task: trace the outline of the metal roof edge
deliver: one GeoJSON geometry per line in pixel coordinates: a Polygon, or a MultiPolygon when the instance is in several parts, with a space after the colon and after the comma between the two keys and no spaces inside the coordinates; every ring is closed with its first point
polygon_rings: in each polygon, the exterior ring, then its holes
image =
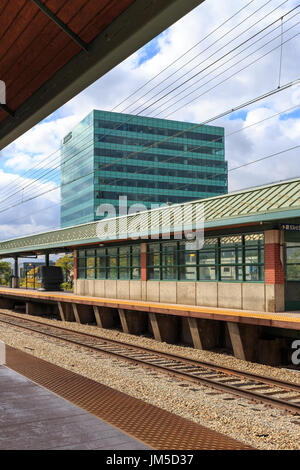
{"type": "MultiPolygon", "coordinates": [[[[172,209],[180,206],[183,207],[200,203],[204,204],[209,201],[216,200],[222,200],[228,197],[237,196],[241,194],[249,193],[267,188],[288,184],[295,182],[300,182],[300,177],[292,179],[261,186],[250,188],[240,191],[227,193],[219,196],[180,203],[165,206],[143,211],[137,214],[151,213],[155,211],[160,211],[163,209],[172,209]]],[[[248,220],[252,218],[255,222],[262,218],[266,220],[272,220],[273,214],[277,214],[281,218],[288,218],[294,211],[299,217],[300,210],[286,210],[285,211],[271,210],[267,213],[259,213],[251,214],[248,216],[222,218],[205,222],[205,226],[209,227],[225,225],[229,225],[229,221],[244,220],[248,220]],[[281,216],[285,213],[285,217],[281,216]]],[[[97,221],[89,222],[83,224],[55,229],[51,231],[40,232],[33,234],[0,241],[0,248],[2,243],[6,243],[45,235],[49,235],[49,233],[56,233],[65,231],[74,230],[85,227],[92,226],[100,222],[98,219],[97,221]]],[[[136,214],[130,214],[130,215],[101,219],[106,221],[115,220],[120,220],[124,217],[130,217],[136,214]]]]}

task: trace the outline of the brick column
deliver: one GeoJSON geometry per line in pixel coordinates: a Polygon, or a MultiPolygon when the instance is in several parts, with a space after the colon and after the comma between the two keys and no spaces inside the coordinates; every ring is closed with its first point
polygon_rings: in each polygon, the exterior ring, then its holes
{"type": "Polygon", "coordinates": [[[73,279],[74,281],[77,280],[77,250],[74,250],[73,263],[73,279]]]}
{"type": "Polygon", "coordinates": [[[265,232],[265,273],[266,295],[266,311],[273,312],[277,312],[284,311],[284,289],[285,277],[284,262],[282,254],[283,254],[283,248],[281,245],[280,234],[280,230],[271,230],[265,232]]]}
{"type": "Polygon", "coordinates": [[[147,281],[147,245],[146,243],[142,243],[141,246],[141,281],[147,281]]]}
{"type": "Polygon", "coordinates": [[[285,280],[283,260],[281,260],[280,234],[279,230],[273,230],[265,232],[265,284],[284,284],[285,280]]]}

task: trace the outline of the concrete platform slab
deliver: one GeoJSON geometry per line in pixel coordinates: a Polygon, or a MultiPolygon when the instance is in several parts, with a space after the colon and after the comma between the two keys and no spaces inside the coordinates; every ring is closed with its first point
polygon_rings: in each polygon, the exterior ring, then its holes
{"type": "MultiPolygon", "coordinates": [[[[0,287],[0,298],[8,299],[40,301],[54,303],[61,302],[66,304],[73,303],[80,305],[101,306],[116,309],[125,309],[186,317],[201,318],[211,320],[218,320],[223,321],[275,327],[298,330],[300,330],[300,312],[296,311],[292,312],[278,312],[270,313],[239,309],[214,307],[210,307],[198,305],[167,303],[161,301],[146,301],[119,299],[113,296],[113,291],[111,291],[112,298],[106,298],[76,295],[69,292],[53,292],[18,289],[4,287],[0,287]]],[[[151,282],[151,286],[157,286],[155,282],[151,282]]]]}
{"type": "Polygon", "coordinates": [[[112,426],[104,422],[33,382],[5,366],[0,366],[0,450],[54,450],[58,449],[89,450],[93,449],[112,450],[146,450],[148,447],[112,426]]]}

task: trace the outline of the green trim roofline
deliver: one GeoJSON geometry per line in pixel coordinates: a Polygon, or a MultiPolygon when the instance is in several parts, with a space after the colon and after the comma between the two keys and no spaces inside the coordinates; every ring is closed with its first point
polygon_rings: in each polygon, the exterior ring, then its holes
{"type": "MultiPolygon", "coordinates": [[[[176,231],[176,227],[180,222],[177,217],[181,209],[187,209],[191,228],[196,228],[197,218],[199,213],[198,209],[204,207],[204,228],[212,228],[289,219],[300,217],[300,178],[290,180],[213,197],[146,211],[139,214],[134,214],[127,217],[126,225],[128,233],[126,239],[137,237],[148,231],[154,234],[164,234],[163,225],[164,217],[170,215],[170,231],[176,231]],[[138,224],[140,229],[133,229],[129,228],[138,224]]],[[[0,242],[0,257],[9,257],[8,255],[24,254],[30,252],[63,249],[80,245],[108,241],[106,237],[100,237],[96,234],[99,221],[80,225],[8,240],[0,242]]],[[[124,227],[124,216],[109,220],[116,226],[116,237],[110,237],[109,242],[123,239],[121,227],[124,227]]]]}

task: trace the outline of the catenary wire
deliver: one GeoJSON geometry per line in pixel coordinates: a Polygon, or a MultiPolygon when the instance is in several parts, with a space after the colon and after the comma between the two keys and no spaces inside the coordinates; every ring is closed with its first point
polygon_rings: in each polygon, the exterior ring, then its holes
{"type": "MultiPolygon", "coordinates": [[[[259,23],[264,20],[273,13],[279,8],[290,0],[286,0],[270,12],[266,14],[263,18],[261,18],[236,36],[221,47],[216,51],[196,65],[191,69],[172,82],[166,87],[159,91],[158,94],[162,93],[164,91],[198,67],[207,61],[212,57],[225,48],[237,39],[250,30],[259,23]]],[[[208,50],[218,42],[223,39],[229,33],[233,31],[245,21],[254,15],[259,9],[258,9],[248,17],[231,30],[209,46],[196,55],[194,58],[171,75],[171,78],[186,65],[196,58],[200,55],[208,50]]],[[[153,97],[152,95],[146,102],[130,111],[131,114],[136,112],[141,106],[145,106],[153,97]]],[[[297,6],[284,15],[285,16],[291,13],[295,9],[299,7],[297,6]]],[[[225,57],[233,51],[228,52],[224,56],[217,60],[218,61],[225,57]]],[[[267,26],[267,28],[282,18],[280,17],[276,21],[267,26]]],[[[242,42],[238,47],[239,47],[249,40],[248,38],[247,41],[242,42]]],[[[166,94],[166,96],[174,91],[172,90],[166,94]]],[[[180,87],[187,82],[184,82],[178,86],[180,87]]],[[[203,72],[199,71],[195,76],[203,72]]],[[[187,81],[191,80],[195,77],[191,77],[187,81]]],[[[144,107],[141,112],[145,111],[144,107]]],[[[213,62],[209,67],[214,64],[213,62]]],[[[176,90],[178,87],[177,87],[173,90],[176,90]]],[[[257,34],[253,36],[254,38],[257,34]]],[[[265,27],[262,31],[264,31],[265,27]]]]}
{"type": "MultiPolygon", "coordinates": [[[[277,7],[276,8],[274,11],[273,9],[271,13],[275,11],[275,10],[283,5],[283,3],[285,3],[289,0],[287,0],[281,4],[277,7]]],[[[230,31],[230,32],[244,22],[245,20],[240,23],[234,28],[230,31]]],[[[46,174],[47,175],[42,175],[39,179],[45,176],[47,176],[48,173],[49,175],[49,172],[46,172],[46,174]]],[[[261,6],[260,8],[255,11],[254,13],[255,13],[262,8],[261,6]]],[[[264,7],[265,6],[270,2],[267,2],[267,3],[262,6],[264,7]]],[[[250,15],[250,17],[253,16],[253,15],[254,14],[250,15]]],[[[55,152],[55,153],[59,151],[59,149],[55,152]]],[[[53,171],[55,171],[56,168],[52,170],[53,171]]],[[[249,17],[245,18],[248,19],[249,17]]],[[[229,21],[231,18],[228,20],[229,21]]],[[[118,128],[117,126],[116,129],[118,128]]],[[[60,157],[55,157],[58,158],[60,157]]],[[[241,11],[240,9],[239,11],[241,11]]],[[[32,179],[32,176],[31,177],[32,179]]]]}
{"type": "MultiPolygon", "coordinates": [[[[249,125],[241,128],[230,133],[225,135],[225,139],[233,135],[248,129],[249,128],[256,126],[266,121],[278,116],[282,114],[285,114],[300,107],[300,103],[298,103],[298,104],[281,111],[249,125]]],[[[6,225],[17,220],[21,220],[29,217],[38,213],[43,212],[54,207],[58,205],[60,205],[60,201],[57,201],[46,207],[44,207],[38,210],[33,212],[31,211],[30,213],[17,218],[6,220],[5,219],[5,224],[1,225],[6,225]]],[[[202,147],[203,146],[198,146],[193,149],[194,150],[195,150],[202,147]]],[[[172,159],[176,157],[171,157],[172,159]]]]}
{"type": "MultiPolygon", "coordinates": [[[[177,137],[188,131],[190,131],[223,117],[227,115],[237,111],[256,102],[278,93],[295,85],[300,83],[300,78],[299,78],[282,86],[253,99],[234,108],[226,111],[218,115],[211,118],[200,124],[196,124],[191,126],[187,129],[183,131],[178,132],[173,136],[168,137],[160,142],[155,143],[150,146],[146,147],[141,151],[133,152],[134,154],[138,153],[142,153],[151,148],[155,145],[168,141],[175,137],[177,137]]],[[[46,191],[41,194],[45,194],[53,191],[62,186],[68,185],[85,177],[89,175],[94,173],[94,170],[88,174],[79,177],[69,182],[46,191]]],[[[5,209],[0,210],[0,213],[4,212],[10,209],[19,205],[21,203],[17,203],[5,208],[5,209]]],[[[34,199],[38,196],[35,196],[28,198],[26,202],[30,200],[34,199]]]]}
{"type": "MultiPolygon", "coordinates": [[[[37,183],[37,181],[35,181],[29,183],[16,192],[6,197],[2,202],[4,202],[17,194],[21,192],[22,193],[23,193],[25,189],[37,183]]],[[[60,167],[60,164],[55,167],[48,170],[46,172],[43,176],[44,177],[46,176],[60,167]]],[[[103,165],[102,168],[104,168],[111,165],[116,163],[116,161],[113,161],[115,162],[105,165],[103,165]]],[[[227,80],[232,77],[232,76],[225,79],[227,80]]],[[[287,42],[293,38],[291,38],[286,41],[287,42]]],[[[76,156],[76,154],[71,157],[72,158],[76,156]]],[[[269,53],[273,51],[274,49],[273,50],[268,52],[269,53]]],[[[235,73],[239,73],[241,71],[239,71],[235,73]]],[[[217,85],[217,86],[222,83],[224,82],[222,82],[217,85]]],[[[84,149],[79,150],[82,151],[86,149],[84,149]]],[[[175,111],[174,112],[178,111],[178,109],[175,111]]],[[[264,57],[263,55],[261,58],[264,57]]],[[[135,116],[131,117],[134,118],[135,116]]],[[[123,122],[121,125],[124,124],[123,122]]],[[[69,163],[69,159],[68,162],[66,163],[69,163]]],[[[88,148],[90,146],[89,144],[88,148]]]]}

